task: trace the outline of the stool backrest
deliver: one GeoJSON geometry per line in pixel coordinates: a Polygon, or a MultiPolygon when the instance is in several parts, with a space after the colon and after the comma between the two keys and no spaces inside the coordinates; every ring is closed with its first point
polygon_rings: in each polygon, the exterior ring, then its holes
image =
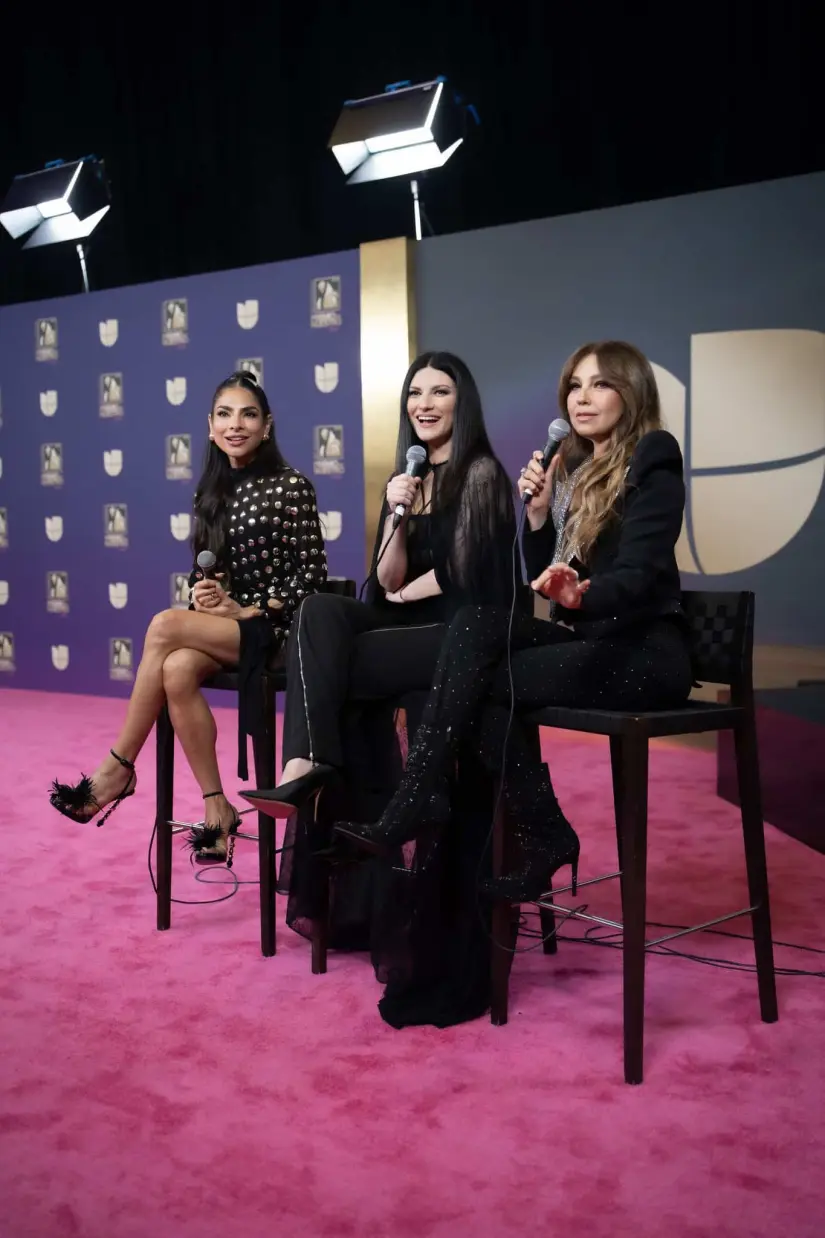
{"type": "Polygon", "coordinates": [[[699,681],[731,686],[733,703],[739,704],[752,695],[752,666],[755,596],[750,591],[734,592],[686,591],[682,592],[682,605],[689,624],[689,637],[694,677],[699,681]]]}

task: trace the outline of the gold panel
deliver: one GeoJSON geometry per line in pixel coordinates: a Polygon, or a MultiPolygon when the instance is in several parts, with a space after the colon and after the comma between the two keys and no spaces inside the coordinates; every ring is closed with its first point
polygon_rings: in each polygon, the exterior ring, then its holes
{"type": "Polygon", "coordinates": [[[403,377],[417,351],[413,243],[404,237],[360,245],[360,328],[363,444],[366,530],[366,571],[369,569],[385,485],[393,466],[398,429],[399,398],[403,377]]]}

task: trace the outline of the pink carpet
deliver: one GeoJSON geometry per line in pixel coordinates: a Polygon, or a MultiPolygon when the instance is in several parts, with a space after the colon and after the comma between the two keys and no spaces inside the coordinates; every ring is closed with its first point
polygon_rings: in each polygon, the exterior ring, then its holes
{"type": "MultiPolygon", "coordinates": [[[[269,1238],[394,1238],[572,1234],[579,1238],[811,1238],[822,1235],[825,1197],[821,1151],[825,985],[821,979],[779,978],[780,1023],[760,1024],[754,978],[675,959],[649,959],[646,1082],[635,1090],[621,1082],[620,955],[613,951],[564,942],[556,959],[529,952],[514,964],[510,1024],[498,1030],[484,1020],[452,1030],[392,1031],[377,1016],[378,987],[364,958],[333,956],[325,978],[310,975],[308,945],[282,928],[276,959],[260,957],[256,886],[218,907],[174,907],[172,932],[157,934],[145,856],[153,814],[152,747],[143,754],[139,791],[102,830],[73,826],[47,807],[49,778],[88,769],[117,732],[121,701],[0,691],[4,840],[0,1150],[0,1235],[4,1238],[269,1238]]],[[[713,760],[706,754],[661,747],[652,755],[650,920],[704,919],[746,901],[736,812],[715,798],[713,760]]],[[[558,736],[546,740],[561,797],[582,835],[585,876],[614,864],[608,756],[603,743],[558,736]]],[[[825,859],[770,829],[768,842],[776,937],[821,946],[825,859]]],[[[701,937],[689,949],[751,961],[748,943],[701,937]]],[[[174,894],[192,899],[209,893],[192,882],[184,855],[176,851],[174,894]]],[[[181,767],[177,813],[195,820],[200,804],[187,771],[181,767]]],[[[223,764],[232,790],[234,715],[222,712],[223,764]]],[[[822,957],[779,949],[779,963],[821,969],[822,957]]],[[[602,914],[616,913],[616,893],[604,885],[592,900],[602,914]]],[[[255,877],[254,849],[240,844],[238,875],[255,877]]]]}

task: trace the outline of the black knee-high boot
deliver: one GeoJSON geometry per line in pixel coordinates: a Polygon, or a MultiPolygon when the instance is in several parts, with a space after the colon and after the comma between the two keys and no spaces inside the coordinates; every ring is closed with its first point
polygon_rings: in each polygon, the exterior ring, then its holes
{"type": "Polygon", "coordinates": [[[577,836],[559,806],[547,767],[541,760],[538,742],[532,743],[524,724],[516,715],[507,733],[509,710],[502,706],[491,704],[484,708],[479,733],[479,751],[485,765],[495,776],[502,777],[508,837],[514,839],[518,848],[518,861],[508,874],[482,881],[481,888],[495,898],[515,902],[536,900],[548,889],[553,873],[568,863],[572,865],[572,892],[576,892],[578,863],[580,844],[577,836]],[[505,765],[502,770],[505,737],[507,737],[505,765]]]}
{"type": "Polygon", "coordinates": [[[465,607],[457,613],[445,638],[428,700],[397,791],[379,821],[371,824],[339,822],[335,830],[370,850],[383,851],[412,840],[426,827],[443,823],[449,813],[448,801],[441,788],[453,757],[455,746],[478,715],[480,707],[489,692],[495,671],[506,650],[509,614],[502,607],[465,607]]]}

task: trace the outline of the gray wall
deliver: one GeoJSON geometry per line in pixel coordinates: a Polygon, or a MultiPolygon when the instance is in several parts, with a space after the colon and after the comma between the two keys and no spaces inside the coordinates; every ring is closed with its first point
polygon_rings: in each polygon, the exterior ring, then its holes
{"type": "MultiPolygon", "coordinates": [[[[810,511],[787,513],[803,480],[800,470],[775,469],[775,463],[825,451],[825,336],[805,336],[813,348],[805,376],[780,351],[772,362],[767,340],[762,372],[726,372],[714,379],[716,395],[704,410],[704,457],[697,458],[698,433],[691,436],[691,337],[734,332],[781,332],[799,342],[796,332],[825,332],[825,173],[810,176],[471,233],[425,239],[417,249],[418,339],[422,348],[447,348],[463,356],[479,379],[493,440],[513,475],[530,451],[543,445],[547,423],[556,415],[556,383],[563,360],[582,342],[604,338],[627,338],[686,386],[686,427],[671,426],[684,443],[691,502],[697,504],[697,477],[721,472],[708,466],[708,432],[727,436],[723,470],[741,479],[717,505],[719,537],[753,539],[756,526],[770,556],[739,571],[684,575],[687,587],[752,588],[757,592],[758,637],[765,643],[825,644],[825,496],[819,485],[825,461],[821,455],[804,466],[810,511]],[[731,461],[731,442],[742,447],[731,461]]],[[[697,558],[712,558],[706,534],[697,558]]]]}

